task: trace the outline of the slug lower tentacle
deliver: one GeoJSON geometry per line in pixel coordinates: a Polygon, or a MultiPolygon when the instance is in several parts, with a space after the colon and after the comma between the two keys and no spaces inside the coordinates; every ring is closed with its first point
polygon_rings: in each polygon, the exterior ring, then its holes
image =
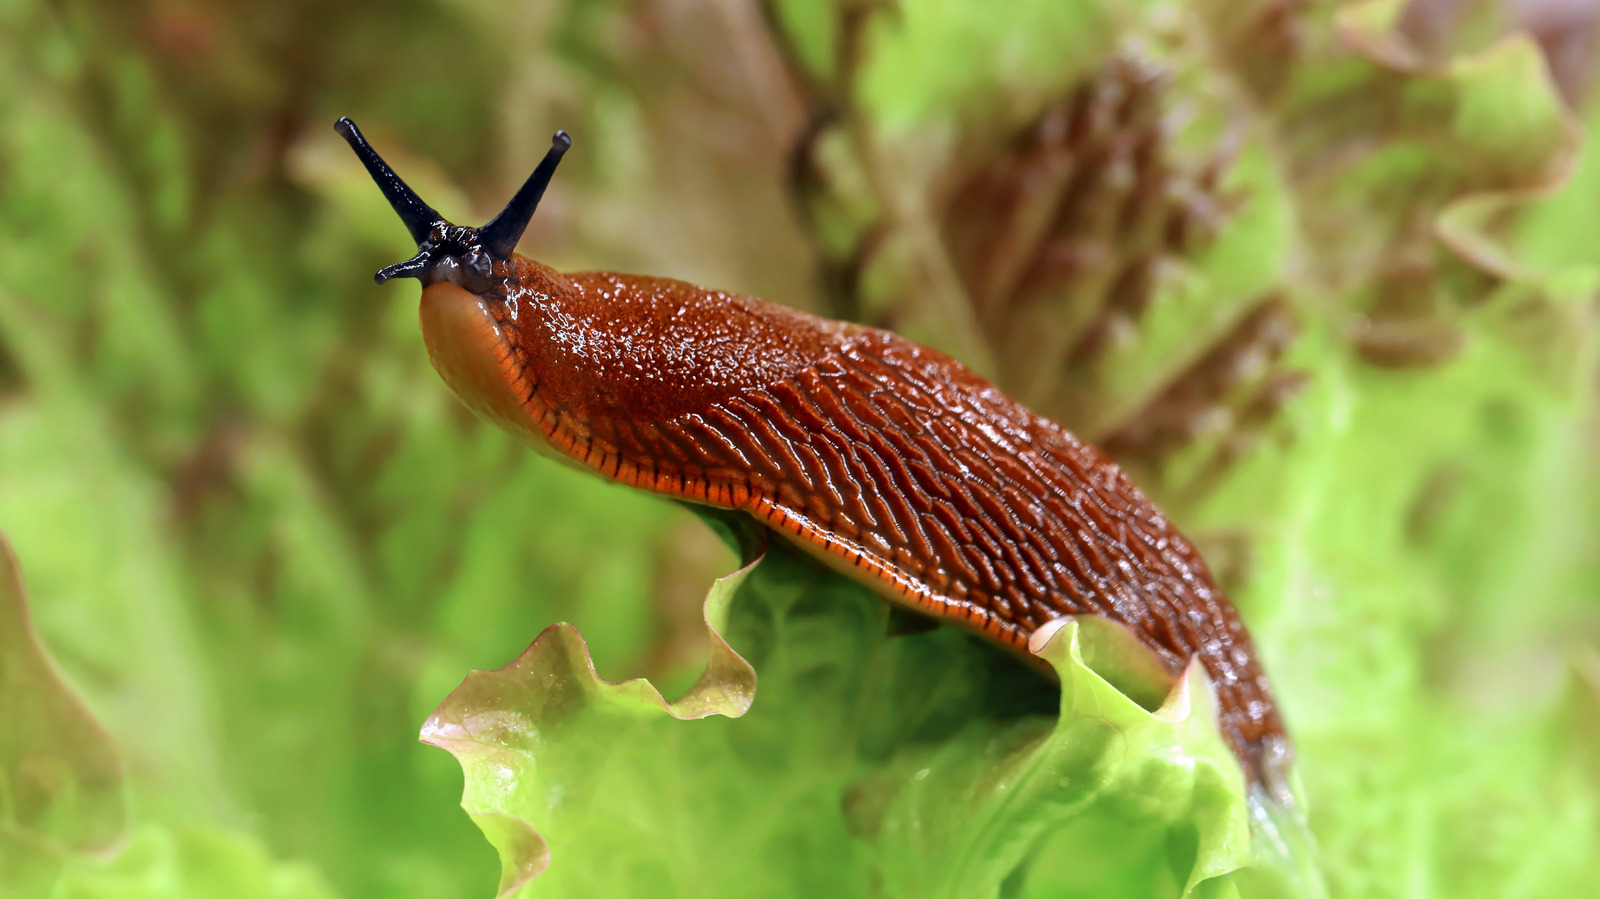
{"type": "Polygon", "coordinates": [[[1124,625],[1175,679],[1193,657],[1202,662],[1218,693],[1220,725],[1252,784],[1283,800],[1290,744],[1247,629],[1194,548],[1101,451],[1017,403],[955,360],[886,331],[823,319],[771,303],[664,279],[599,272],[562,273],[511,252],[570,139],[563,133],[513,203],[483,230],[450,225],[419,200],[343,118],[338,124],[420,244],[417,257],[383,272],[423,280],[422,328],[434,366],[463,402],[540,449],[619,482],[672,497],[747,513],[890,600],[970,629],[1029,657],[1029,636],[1049,621],[1068,615],[1098,616],[1124,625]]]}

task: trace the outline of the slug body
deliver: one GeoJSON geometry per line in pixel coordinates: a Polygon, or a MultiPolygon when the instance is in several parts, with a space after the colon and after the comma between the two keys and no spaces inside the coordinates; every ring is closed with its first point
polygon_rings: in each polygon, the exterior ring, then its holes
{"type": "MultiPolygon", "coordinates": [[[[541,449],[611,479],[675,498],[745,512],[891,601],[964,626],[1029,657],[1028,637],[1050,620],[1070,615],[1097,616],[1123,624],[1173,678],[1198,657],[1216,688],[1222,730],[1252,783],[1282,797],[1289,742],[1249,635],[1195,549],[1102,452],[1017,403],[954,359],[884,331],[820,318],[767,302],[663,279],[598,272],[564,274],[510,252],[483,251],[483,240],[507,212],[479,232],[450,225],[436,218],[417,258],[379,273],[420,276],[422,329],[434,366],[466,405],[541,449]]],[[[373,169],[358,131],[340,129],[373,169]]],[[[559,134],[547,168],[566,148],[559,134]]]]}

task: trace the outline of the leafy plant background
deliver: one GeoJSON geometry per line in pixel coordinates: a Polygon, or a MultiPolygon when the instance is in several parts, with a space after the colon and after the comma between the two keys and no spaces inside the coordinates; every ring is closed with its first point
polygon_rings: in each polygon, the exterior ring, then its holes
{"type": "MultiPolygon", "coordinates": [[[[0,2],[0,523],[20,558],[39,640],[55,663],[4,668],[3,709],[71,683],[105,736],[66,698],[0,735],[0,881],[27,896],[489,896],[500,864],[459,804],[463,768],[414,736],[468,670],[505,666],[549,623],[572,621],[607,680],[645,674],[672,697],[689,688],[705,657],[700,597],[734,557],[688,513],[549,465],[464,413],[430,371],[416,330],[413,288],[374,289],[370,272],[409,253],[402,230],[328,125],[348,113],[434,204],[461,221],[486,220],[559,126],[578,140],[522,247],[549,264],[665,274],[892,327],[967,358],[1017,395],[1113,450],[1204,550],[1254,627],[1293,728],[1325,876],[1334,895],[1581,895],[1600,871],[1600,504],[1594,350],[1600,171],[1583,126],[1595,118],[1592,3],[1020,2],[818,0],[346,4],[0,2]],[[120,756],[124,802],[106,801],[103,740],[120,756]]],[[[729,879],[775,870],[770,857],[683,849],[639,883],[717,869],[729,879]]],[[[1099,893],[1148,889],[1113,872],[1089,883],[1099,893]]],[[[8,610],[7,662],[27,654],[8,610]]],[[[840,658],[876,625],[842,630],[840,658]]],[[[873,605],[829,599],[846,620],[873,605]]],[[[733,733],[756,719],[692,724],[733,733]]]]}

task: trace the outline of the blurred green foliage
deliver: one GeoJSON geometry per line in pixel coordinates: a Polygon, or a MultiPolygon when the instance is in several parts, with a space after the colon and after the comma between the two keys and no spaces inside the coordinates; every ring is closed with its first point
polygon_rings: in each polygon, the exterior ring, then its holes
{"type": "MultiPolygon", "coordinates": [[[[406,253],[406,236],[330,128],[337,114],[353,114],[451,215],[481,219],[524,174],[527,147],[559,123],[580,136],[587,158],[575,159],[527,239],[558,262],[670,271],[777,295],[804,258],[779,215],[768,229],[721,226],[707,195],[781,198],[776,178],[754,189],[707,166],[680,180],[678,167],[715,165],[717,129],[677,153],[644,151],[725,112],[686,83],[638,92],[683,52],[655,45],[637,11],[594,4],[490,12],[449,5],[20,4],[0,9],[0,230],[0,521],[24,562],[41,637],[123,749],[141,852],[112,864],[132,883],[191,875],[129,870],[136,865],[184,867],[195,845],[256,858],[261,871],[309,863],[343,895],[486,896],[496,880],[494,855],[459,809],[460,771],[449,755],[415,741],[419,724],[469,668],[503,665],[552,620],[577,621],[607,674],[674,671],[683,652],[652,624],[652,608],[687,583],[690,613],[724,552],[680,511],[557,469],[472,420],[438,384],[419,341],[413,298],[374,288],[371,272],[406,253]],[[670,121],[655,101],[687,94],[670,121]]],[[[745,141],[726,150],[745,157],[777,141],[759,118],[745,141]]],[[[704,22],[676,22],[680,40],[704,22]]],[[[85,874],[84,891],[113,875],[85,874]]]]}
{"type": "MultiPolygon", "coordinates": [[[[1533,42],[1496,42],[1508,24],[1499,4],[1227,0],[986,4],[834,0],[344,4],[6,0],[0,3],[0,521],[26,572],[38,638],[121,751],[132,831],[118,850],[96,856],[56,832],[22,868],[1,842],[0,859],[61,896],[489,896],[496,886],[496,855],[459,808],[462,769],[416,730],[469,669],[506,665],[550,622],[573,621],[606,679],[641,674],[687,688],[705,652],[698,598],[733,558],[682,511],[549,465],[464,413],[427,366],[409,287],[373,288],[370,272],[410,254],[403,231],[329,126],[348,113],[431,203],[458,221],[486,221],[560,126],[577,140],[522,249],[560,268],[599,267],[675,276],[893,327],[964,356],[1021,398],[1110,448],[1201,545],[1250,621],[1286,709],[1326,877],[1335,895],[1581,895],[1595,879],[1600,830],[1600,551],[1594,316],[1600,248],[1600,147],[1579,128],[1600,115],[1582,66],[1562,68],[1559,98],[1533,42]]],[[[47,820],[0,796],[6,840],[47,820]]],[[[1049,865],[1037,865],[1005,889],[1050,896],[1049,865]]],[[[1118,871],[1075,868],[1100,890],[1143,889],[1118,871]]],[[[796,851],[792,864],[840,877],[849,867],[796,851]]],[[[756,719],[678,724],[732,734],[756,719]]],[[[777,688],[756,698],[778,712],[797,694],[777,688]]],[[[7,676],[0,708],[30,682],[7,676]]]]}

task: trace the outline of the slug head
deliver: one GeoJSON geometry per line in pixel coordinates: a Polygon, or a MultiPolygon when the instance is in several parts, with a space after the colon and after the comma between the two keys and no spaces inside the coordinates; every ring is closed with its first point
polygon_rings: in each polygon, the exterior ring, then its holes
{"type": "MultiPolygon", "coordinates": [[[[562,273],[512,252],[571,139],[563,132],[555,134],[551,149],[504,210],[481,229],[453,225],[424,203],[374,151],[349,119],[340,119],[335,128],[351,145],[418,244],[417,256],[377,272],[376,281],[413,276],[424,284],[418,315],[430,359],[445,382],[468,407],[544,452],[555,438],[537,425],[545,414],[553,414],[588,437],[611,434],[617,421],[659,421],[703,409],[742,388],[781,379],[824,353],[836,327],[782,307],[668,280],[600,272],[562,273]]],[[[561,451],[578,455],[573,443],[561,451]]]]}
{"type": "MultiPolygon", "coordinates": [[[[548,153],[502,212],[481,228],[452,225],[427,204],[373,150],[350,119],[340,118],[334,128],[351,146],[419,246],[415,257],[380,270],[374,278],[380,284],[397,277],[415,277],[424,284],[419,316],[431,362],[447,384],[469,408],[527,440],[535,449],[546,450],[525,409],[528,394],[520,361],[525,355],[511,352],[520,335],[514,309],[533,292],[544,296],[557,291],[555,271],[512,253],[571,140],[565,132],[556,132],[548,153]]],[[[524,323],[536,317],[524,315],[524,323]]]]}
{"type": "Polygon", "coordinates": [[[456,284],[477,295],[504,295],[506,279],[513,276],[512,254],[566,150],[571,147],[571,138],[565,131],[556,131],[549,151],[504,209],[481,229],[451,224],[421,199],[370,146],[354,123],[346,116],[335,123],[335,130],[347,141],[398,214],[418,247],[418,253],[410,259],[378,270],[374,278],[380,284],[397,277],[417,277],[425,287],[444,282],[456,284]]]}

